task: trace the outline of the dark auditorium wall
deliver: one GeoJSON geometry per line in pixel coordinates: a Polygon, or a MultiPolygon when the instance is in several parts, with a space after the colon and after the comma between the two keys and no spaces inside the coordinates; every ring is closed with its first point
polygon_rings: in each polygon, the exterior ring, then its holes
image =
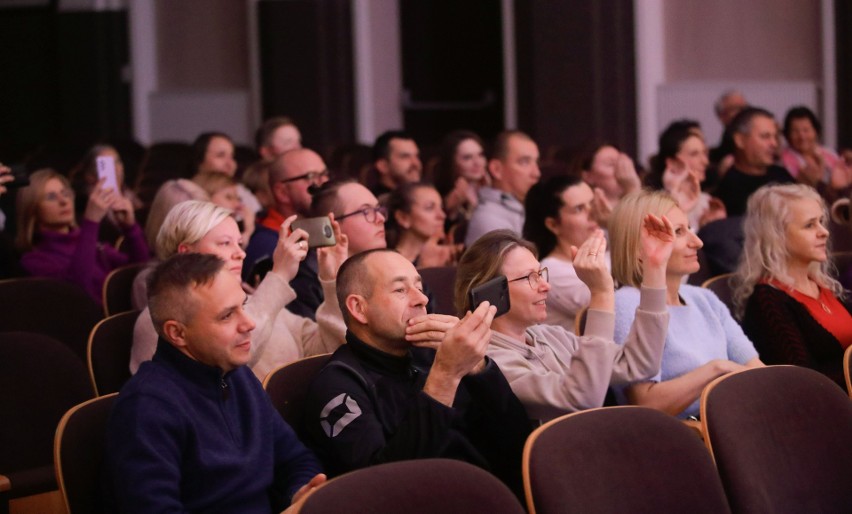
{"type": "Polygon", "coordinates": [[[842,147],[852,148],[852,33],[849,29],[852,25],[852,0],[835,0],[836,65],[838,125],[838,144],[842,147]]]}
{"type": "Polygon", "coordinates": [[[127,11],[56,12],[55,7],[48,4],[44,6],[3,9],[0,18],[0,65],[4,76],[0,83],[0,96],[3,100],[2,118],[4,123],[0,124],[0,160],[16,161],[43,143],[59,146],[54,152],[60,159],[64,149],[71,153],[99,138],[121,139],[131,136],[130,99],[129,83],[121,76],[128,61],[127,11]]]}
{"type": "Polygon", "coordinates": [[[610,141],[632,156],[636,151],[636,80],[635,76],[633,0],[563,0],[556,2],[516,0],[515,9],[519,128],[528,132],[538,141],[542,151],[553,145],[573,146],[590,139],[610,141]]]}
{"type": "Polygon", "coordinates": [[[258,4],[263,118],[288,114],[298,125],[306,145],[323,150],[355,139],[351,4],[349,0],[294,0],[286,1],[260,0],[258,4]]]}

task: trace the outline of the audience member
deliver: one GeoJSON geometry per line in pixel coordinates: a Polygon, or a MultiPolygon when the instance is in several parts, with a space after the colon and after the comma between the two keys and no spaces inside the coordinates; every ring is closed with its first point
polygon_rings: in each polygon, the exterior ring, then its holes
{"type": "MultiPolygon", "coordinates": [[[[253,338],[249,365],[260,380],[268,373],[279,366],[306,356],[330,352],[342,343],[345,329],[336,303],[332,301],[320,306],[317,312],[318,322],[296,315],[283,307],[297,295],[289,284],[296,272],[299,262],[307,252],[307,233],[299,229],[290,233],[290,225],[295,217],[285,219],[279,230],[281,234],[274,253],[272,269],[248,299],[245,308],[257,325],[253,338]]],[[[177,205],[167,216],[157,240],[157,255],[164,260],[178,253],[210,253],[225,260],[228,271],[239,277],[245,254],[239,244],[240,234],[235,222],[228,211],[209,202],[189,201],[177,205]]],[[[158,342],[151,321],[151,312],[146,309],[140,315],[135,324],[130,366],[131,373],[135,373],[142,362],[152,359],[158,342]]],[[[319,280],[323,289],[333,296],[337,269],[346,256],[347,240],[334,222],[338,245],[319,250],[319,280]]]]}
{"type": "Polygon", "coordinates": [[[538,146],[527,134],[516,130],[508,130],[497,135],[493,150],[493,154],[488,163],[488,170],[493,180],[493,186],[484,186],[479,189],[479,203],[473,213],[469,223],[464,243],[468,248],[480,237],[493,230],[502,229],[512,230],[515,234],[520,235],[523,229],[524,219],[524,210],[523,203],[528,191],[541,177],[538,146]]]}
{"type": "MultiPolygon", "coordinates": [[[[255,268],[259,262],[270,258],[277,244],[279,229],[283,220],[293,215],[309,217],[312,198],[308,188],[319,186],[328,181],[328,171],[322,158],[315,152],[309,149],[299,148],[284,153],[269,165],[269,186],[273,199],[273,205],[267,210],[267,214],[258,224],[247,248],[246,264],[243,271],[243,279],[250,283],[255,281],[255,268]]],[[[310,251],[307,263],[316,272],[316,254],[310,251]]],[[[308,314],[303,311],[298,312],[303,315],[308,314]]]]}
{"type": "Polygon", "coordinates": [[[658,371],[667,319],[663,302],[663,267],[671,246],[671,237],[661,221],[647,218],[647,237],[643,238],[648,275],[636,326],[630,343],[622,348],[613,342],[613,282],[606,264],[606,239],[599,229],[578,248],[573,246],[572,257],[576,272],[591,291],[587,323],[584,335],[578,337],[564,327],[541,324],[546,319],[546,299],[550,290],[547,268],[540,267],[533,245],[507,230],[494,231],[482,237],[461,257],[455,287],[455,303],[460,312],[470,308],[470,293],[473,288],[500,275],[508,277],[510,308],[506,314],[494,319],[488,354],[499,366],[524,406],[530,419],[546,421],[569,412],[602,406],[609,385],[647,379],[658,371]]]}
{"type": "Polygon", "coordinates": [[[593,204],[595,216],[600,222],[605,224],[612,209],[622,196],[641,188],[641,183],[632,159],[612,145],[605,143],[600,143],[586,146],[575,155],[570,166],[570,173],[579,176],[592,188],[595,194],[595,200],[593,204]]]}
{"type": "Polygon", "coordinates": [[[297,438],[293,430],[279,416],[262,387],[245,365],[252,359],[254,321],[244,307],[246,298],[237,275],[228,270],[226,263],[214,255],[183,254],[165,261],[152,273],[149,300],[154,326],[159,337],[153,360],[142,365],[138,373],[123,387],[113,407],[106,432],[105,465],[106,512],[248,512],[277,513],[326,480],[316,458],[297,438]]]}
{"type": "MultiPolygon", "coordinates": [[[[232,139],[226,134],[219,132],[204,132],[197,137],[192,146],[192,173],[196,174],[208,172],[222,173],[235,179],[238,165],[234,157],[235,151],[232,139]]],[[[254,217],[261,208],[259,202],[246,187],[238,182],[237,188],[240,199],[245,207],[245,211],[252,216],[251,224],[254,225],[254,217]]]]}
{"type": "Polygon", "coordinates": [[[269,167],[271,163],[261,160],[248,166],[243,173],[242,182],[256,197],[262,209],[257,213],[261,217],[266,216],[267,211],[274,206],[274,200],[269,183],[269,167]]]}
{"type": "Polygon", "coordinates": [[[798,106],[790,109],[785,116],[783,132],[789,146],[782,150],[782,163],[797,181],[814,187],[830,202],[842,195],[852,183],[852,171],[834,151],[820,144],[821,130],[821,123],[811,110],[803,106],[798,106]]]}
{"type": "Polygon", "coordinates": [[[762,186],[773,182],[782,183],[794,182],[793,177],[782,167],[775,165],[775,154],[778,149],[777,125],[771,112],[756,107],[749,107],[742,110],[731,122],[732,135],[735,146],[733,166],[723,177],[715,192],[716,196],[724,203],[728,216],[742,216],[745,212],[747,199],[751,194],[762,186]]]}
{"type": "Polygon", "coordinates": [[[323,462],[332,476],[383,462],[423,458],[455,458],[485,467],[520,494],[521,452],[530,428],[525,413],[496,364],[485,356],[495,309],[485,303],[459,321],[451,316],[427,315],[420,277],[411,262],[392,250],[379,249],[354,255],[342,265],[338,279],[338,298],[347,323],[347,344],[338,349],[310,387],[306,404],[306,440],[323,462]],[[414,347],[427,344],[437,348],[436,353],[414,347]]]}
{"type": "Polygon", "coordinates": [[[417,182],[421,181],[422,168],[418,146],[411,135],[403,131],[391,130],[383,133],[376,140],[373,147],[373,163],[378,175],[378,181],[373,187],[372,193],[377,197],[381,197],[405,183],[417,182]]]}
{"type": "MultiPolygon", "coordinates": [[[[366,187],[351,179],[328,182],[315,191],[311,207],[312,216],[326,216],[330,214],[339,222],[342,232],[347,235],[349,243],[349,256],[371,249],[386,248],[385,225],[387,218],[387,210],[366,187]]],[[[316,272],[305,259],[300,267],[297,276],[291,283],[298,293],[301,299],[296,299],[301,305],[301,311],[308,311],[312,305],[321,303],[325,296],[319,285],[316,272]]]]}
{"type": "Polygon", "coordinates": [[[288,151],[295,149],[302,148],[300,131],[293,121],[289,117],[280,116],[268,119],[262,123],[255,134],[255,143],[257,151],[263,161],[270,163],[288,151]]]}
{"type": "MultiPolygon", "coordinates": [[[[579,247],[597,231],[599,226],[592,213],[594,196],[592,189],[578,177],[565,175],[551,177],[533,186],[525,199],[526,216],[523,232],[525,238],[535,244],[539,255],[544,257],[540,263],[548,269],[551,287],[547,297],[547,313],[545,324],[558,325],[570,331],[574,330],[575,317],[581,310],[589,305],[591,293],[588,287],[579,277],[573,263],[571,247],[579,247]]],[[[606,266],[610,266],[609,251],[603,255],[606,266]]]]}
{"type": "Polygon", "coordinates": [[[19,190],[17,200],[17,245],[22,253],[21,265],[31,275],[59,278],[80,285],[98,304],[102,304],[102,287],[108,273],[118,267],[131,263],[148,261],[149,254],[141,228],[136,222],[132,203],[119,192],[102,187],[105,179],[98,181],[90,195],[82,220],[78,225],[74,210],[74,194],[67,179],[52,170],[42,169],[30,175],[30,185],[19,190]],[[98,243],[97,238],[100,224],[108,212],[112,212],[124,233],[126,253],[109,246],[98,243]]]}
{"type": "Polygon", "coordinates": [[[442,143],[438,161],[435,167],[433,181],[444,202],[444,208],[450,224],[469,219],[478,204],[478,192],[480,187],[490,185],[490,178],[487,172],[484,145],[480,137],[472,131],[458,130],[447,134],[442,143]]]}
{"type": "Polygon", "coordinates": [[[247,246],[249,240],[255,229],[255,213],[245,206],[242,202],[238,192],[238,184],[232,177],[216,172],[201,172],[193,176],[192,181],[200,186],[209,196],[211,202],[230,211],[236,219],[242,235],[241,239],[243,246],[247,246]]]}
{"type": "MultiPolygon", "coordinates": [[[[157,236],[165,218],[171,209],[179,203],[189,200],[202,200],[209,201],[209,195],[199,186],[190,180],[184,179],[175,179],[167,181],[160,186],[150,206],[144,228],[145,237],[149,250],[155,250],[157,236]]],[[[134,309],[144,309],[147,305],[147,278],[158,261],[154,260],[135,277],[132,288],[132,302],[134,309]]]]}
{"type": "MultiPolygon", "coordinates": [[[[831,206],[831,217],[835,223],[850,231],[845,234],[836,234],[847,241],[852,234],[852,206],[852,194],[850,197],[839,199],[831,206]]],[[[852,263],[847,264],[843,268],[840,263],[835,263],[838,264],[839,280],[845,290],[852,290],[852,263]]]]}
{"type": "Polygon", "coordinates": [[[708,164],[707,149],[697,123],[689,120],[674,121],[661,133],[659,140],[659,151],[652,161],[651,172],[646,178],[645,183],[656,189],[666,189],[677,201],[679,206],[686,213],[691,229],[696,230],[708,223],[726,217],[725,208],[721,201],[702,191],[700,184],[705,181],[708,164]]]}
{"type": "Polygon", "coordinates": [[[708,289],[683,284],[685,277],[700,270],[697,253],[703,244],[690,227],[686,216],[673,197],[665,191],[635,193],[624,198],[615,209],[610,220],[610,239],[612,246],[613,275],[623,286],[615,293],[616,315],[615,341],[620,343],[630,338],[636,307],[641,304],[639,285],[644,275],[642,268],[645,257],[640,248],[642,236],[640,220],[649,215],[665,217],[672,227],[673,247],[664,267],[666,288],[666,304],[670,317],[660,371],[649,379],[626,387],[626,398],[630,403],[647,406],[684,418],[699,415],[699,397],[704,387],[718,376],[750,367],[762,366],[754,347],[723,303],[708,289]]]}
{"type": "Polygon", "coordinates": [[[395,248],[399,253],[408,259],[418,268],[454,265],[461,250],[461,245],[445,244],[444,222],[446,218],[439,193],[432,185],[423,183],[409,183],[399,187],[389,194],[387,201],[388,215],[386,226],[386,239],[389,247],[395,248]]]}
{"type": "Polygon", "coordinates": [[[765,186],[750,197],[744,225],[745,237],[744,253],[738,270],[734,298],[746,334],[751,338],[764,361],[769,364],[793,364],[812,368],[831,378],[844,389],[843,352],[852,342],[852,317],[848,306],[843,303],[845,294],[841,285],[829,272],[832,268],[828,252],[828,235],[825,203],[812,187],[799,184],[765,186]]]}
{"type": "Polygon", "coordinates": [[[734,119],[741,111],[749,106],[743,94],[737,90],[731,89],[722,93],[714,105],[714,110],[723,128],[723,132],[718,145],[709,151],[709,158],[715,177],[709,177],[710,185],[715,185],[725,174],[733,163],[733,156],[735,149],[731,127],[734,119]]]}
{"type": "MultiPolygon", "coordinates": [[[[98,157],[109,157],[113,158],[116,178],[116,182],[120,190],[120,194],[130,201],[133,209],[137,211],[143,207],[141,200],[135,194],[125,183],[125,171],[123,161],[115,148],[109,145],[99,144],[92,147],[86,154],[81,161],[69,174],[69,180],[75,193],[75,212],[77,217],[82,217],[85,211],[89,196],[99,180],[97,162],[98,157]]],[[[102,223],[100,228],[103,235],[108,236],[101,239],[110,243],[114,242],[121,233],[121,228],[119,222],[112,213],[108,212],[104,219],[108,223],[102,223]]]]}

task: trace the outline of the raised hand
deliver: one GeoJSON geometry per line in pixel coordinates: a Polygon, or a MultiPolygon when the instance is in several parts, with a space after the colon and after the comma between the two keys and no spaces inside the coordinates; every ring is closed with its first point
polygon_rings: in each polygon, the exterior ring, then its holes
{"type": "Polygon", "coordinates": [[[272,256],[273,264],[271,272],[275,273],[288,282],[292,280],[298,271],[299,263],[306,257],[308,250],[308,233],[300,228],[290,232],[291,223],[296,219],[296,215],[293,215],[284,220],[279,230],[279,236],[278,241],[272,256]]]}
{"type": "Polygon", "coordinates": [[[5,165],[0,164],[0,196],[8,191],[5,184],[14,180],[14,177],[11,172],[11,168],[5,165]]]}
{"type": "Polygon", "coordinates": [[[675,233],[673,226],[666,216],[658,217],[648,213],[643,221],[640,238],[640,253],[643,269],[643,284],[650,287],[661,288],[666,286],[665,277],[666,267],[674,245],[675,233]]]}
{"type": "Polygon", "coordinates": [[[594,188],[594,194],[592,202],[592,218],[600,225],[605,227],[607,225],[613,209],[613,205],[607,197],[602,188],[594,188]]]}
{"type": "Polygon", "coordinates": [[[129,227],[135,224],[135,213],[133,204],[131,200],[119,193],[118,193],[115,198],[111,208],[118,222],[125,227],[129,227]]]}
{"type": "Polygon", "coordinates": [[[699,221],[699,227],[702,227],[710,222],[726,218],[726,209],[723,202],[717,198],[713,197],[710,197],[708,208],[702,215],[699,221]]]}
{"type": "Polygon", "coordinates": [[[418,267],[427,267],[450,266],[456,263],[463,247],[463,244],[443,244],[441,235],[431,237],[422,248],[418,260],[418,267]]]}
{"type": "Polygon", "coordinates": [[[84,218],[95,223],[100,223],[115,201],[117,192],[110,188],[106,190],[103,186],[106,179],[103,178],[98,181],[90,194],[84,214],[84,218]]]}
{"type": "Polygon", "coordinates": [[[663,175],[663,183],[664,187],[672,196],[677,202],[679,206],[685,213],[691,211],[699,201],[701,192],[700,181],[697,172],[684,168],[681,170],[669,169],[667,168],[663,175]]]}
{"type": "Polygon", "coordinates": [[[321,280],[335,280],[340,266],[348,257],[348,236],[342,232],[338,222],[334,220],[334,215],[330,212],[329,217],[336,242],[335,246],[319,248],[317,251],[318,263],[318,274],[321,280]]]}
{"type": "Polygon", "coordinates": [[[487,302],[483,302],[472,312],[468,312],[466,316],[446,332],[435,358],[435,366],[442,370],[459,379],[467,374],[479,372],[485,365],[484,358],[486,350],[491,338],[491,325],[497,308],[492,306],[487,302]]]}
{"type": "Polygon", "coordinates": [[[612,277],[607,265],[606,256],[607,243],[602,230],[598,228],[579,248],[572,246],[571,251],[574,268],[581,281],[588,286],[592,294],[599,293],[612,293],[614,286],[612,277]]]}
{"type": "Polygon", "coordinates": [[[620,153],[615,168],[615,178],[622,190],[622,196],[629,193],[641,189],[641,182],[632,159],[626,153],[620,153]]]}

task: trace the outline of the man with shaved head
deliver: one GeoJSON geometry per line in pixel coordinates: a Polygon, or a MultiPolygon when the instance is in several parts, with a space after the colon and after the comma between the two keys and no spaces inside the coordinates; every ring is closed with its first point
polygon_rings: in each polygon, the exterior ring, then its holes
{"type": "MultiPolygon", "coordinates": [[[[269,186],[273,199],[273,205],[258,225],[246,249],[246,257],[243,269],[243,280],[249,283],[254,283],[253,272],[258,263],[271,257],[277,244],[279,229],[284,220],[293,215],[304,217],[310,216],[311,197],[308,187],[321,185],[328,180],[328,171],[322,158],[314,151],[303,147],[285,152],[274,160],[269,167],[269,186]]],[[[311,260],[316,268],[315,251],[305,260],[311,260]]],[[[306,312],[295,312],[306,317],[306,312]]],[[[314,313],[310,312],[309,318],[314,319],[314,313]]]]}
{"type": "Polygon", "coordinates": [[[350,257],[340,269],[337,279],[337,295],[347,323],[347,342],[333,356],[309,389],[304,419],[306,443],[314,449],[332,476],[379,463],[420,458],[456,458],[487,468],[519,494],[522,447],[530,429],[524,409],[495,363],[485,355],[495,308],[484,303],[460,320],[451,316],[427,314],[421,279],[412,263],[391,249],[374,249],[350,257]]]}

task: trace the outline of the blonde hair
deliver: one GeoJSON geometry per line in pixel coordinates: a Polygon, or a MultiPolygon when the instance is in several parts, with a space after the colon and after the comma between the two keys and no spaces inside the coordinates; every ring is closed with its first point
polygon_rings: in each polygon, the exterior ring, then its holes
{"type": "Polygon", "coordinates": [[[532,243],[523,239],[510,230],[494,230],[481,237],[465,251],[458,265],[454,290],[454,304],[460,317],[471,309],[469,294],[473,288],[503,274],[502,269],[506,257],[511,250],[518,248],[524,248],[530,251],[537,259],[537,250],[532,243]]]}
{"type": "Polygon", "coordinates": [[[156,248],[157,237],[168,213],[175,205],[188,200],[209,200],[209,195],[198,185],[187,179],[167,180],[160,186],[151,204],[145,225],[145,235],[149,248],[156,248]]]}
{"type": "MultiPolygon", "coordinates": [[[[760,188],[748,198],[746,216],[743,223],[744,245],[734,282],[733,298],[737,317],[742,318],[746,304],[753,291],[756,284],[765,279],[773,279],[792,287],[793,279],[789,273],[787,263],[789,253],[787,249],[786,230],[790,220],[789,204],[797,200],[808,199],[817,201],[823,213],[823,224],[827,223],[827,211],[825,203],[822,198],[812,187],[801,184],[772,184],[760,188]]],[[[844,290],[840,283],[832,277],[833,265],[829,259],[822,263],[810,262],[807,275],[822,287],[828,289],[839,298],[843,298],[844,290]]],[[[830,251],[828,238],[826,252],[830,251]]]]}
{"type": "Polygon", "coordinates": [[[634,287],[640,287],[643,279],[640,258],[640,243],[642,222],[647,214],[652,214],[659,217],[665,215],[674,207],[678,205],[675,199],[665,190],[649,191],[642,190],[631,193],[622,198],[618,203],[611,214],[608,227],[613,277],[619,284],[634,287]]]}
{"type": "MultiPolygon", "coordinates": [[[[17,229],[16,246],[23,252],[29,251],[33,247],[36,231],[38,227],[39,203],[43,199],[45,187],[50,180],[57,179],[73,194],[73,190],[67,178],[52,169],[47,168],[36,171],[29,176],[30,184],[18,191],[16,199],[17,217],[17,229]]],[[[69,228],[74,228],[78,225],[73,220],[69,228]]],[[[69,200],[73,207],[74,199],[69,200]]]]}
{"type": "Polygon", "coordinates": [[[237,182],[231,177],[223,173],[209,171],[197,173],[192,179],[192,181],[201,187],[211,197],[220,191],[227,188],[236,186],[237,182]]]}
{"type": "Polygon", "coordinates": [[[178,249],[181,244],[195,244],[200,240],[211,230],[232,215],[229,211],[208,201],[189,200],[178,204],[171,209],[165,219],[156,239],[156,254],[159,259],[164,260],[178,253],[178,249]]]}

